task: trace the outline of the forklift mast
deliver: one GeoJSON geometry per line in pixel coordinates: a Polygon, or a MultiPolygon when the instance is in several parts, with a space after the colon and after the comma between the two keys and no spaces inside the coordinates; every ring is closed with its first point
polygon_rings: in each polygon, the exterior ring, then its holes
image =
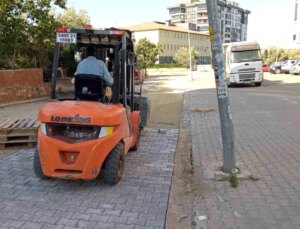
{"type": "Polygon", "coordinates": [[[113,88],[113,94],[112,103],[116,104],[121,103],[127,108],[127,102],[129,101],[132,112],[133,110],[134,84],[133,81],[134,61],[130,61],[130,57],[134,54],[134,45],[132,40],[130,31],[113,28],[101,30],[83,29],[75,29],[59,28],[56,33],[56,39],[53,58],[51,86],[51,99],[56,99],[56,86],[60,53],[61,45],[70,44],[75,44],[78,50],[82,50],[91,45],[97,49],[98,57],[104,61],[107,56],[108,50],[113,50],[113,62],[111,67],[113,70],[113,76],[114,81],[113,88]]]}

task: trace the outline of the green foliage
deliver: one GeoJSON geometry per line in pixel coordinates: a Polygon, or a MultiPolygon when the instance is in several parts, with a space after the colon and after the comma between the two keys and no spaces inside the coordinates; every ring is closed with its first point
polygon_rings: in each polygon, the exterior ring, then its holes
{"type": "MultiPolygon", "coordinates": [[[[90,19],[86,11],[82,10],[76,11],[73,7],[65,9],[62,13],[60,13],[57,17],[57,22],[61,27],[72,28],[84,28],[90,21],[90,19]]],[[[76,64],[74,61],[75,45],[67,45],[61,47],[60,64],[60,66],[67,70],[67,75],[72,77],[76,70],[76,64]]]]}
{"type": "Polygon", "coordinates": [[[74,55],[76,48],[77,47],[73,44],[70,45],[62,46],[60,58],[60,66],[64,68],[66,70],[67,74],[67,76],[73,76],[76,70],[76,66],[77,66],[74,60],[74,55]]]}
{"type": "Polygon", "coordinates": [[[300,59],[300,49],[292,49],[288,50],[288,55],[289,59],[300,59]]]}
{"type": "MultiPolygon", "coordinates": [[[[176,63],[180,64],[185,67],[188,68],[190,67],[190,56],[189,49],[183,47],[176,52],[174,56],[174,59],[176,63]]],[[[193,47],[191,50],[191,59],[192,65],[195,65],[197,61],[197,58],[199,54],[193,47]]]]}
{"type": "Polygon", "coordinates": [[[63,27],[70,28],[84,28],[85,26],[85,25],[89,24],[90,20],[90,19],[86,11],[82,10],[79,10],[78,12],[72,7],[67,9],[66,10],[58,15],[57,18],[58,23],[63,27]]]}
{"type": "Polygon", "coordinates": [[[149,67],[154,68],[158,68],[156,69],[161,68],[181,68],[183,67],[182,64],[174,63],[173,64],[169,63],[164,63],[160,64],[155,64],[149,67]]]}
{"type": "Polygon", "coordinates": [[[138,58],[138,67],[146,70],[149,67],[153,65],[154,65],[155,62],[158,61],[158,56],[161,51],[161,48],[159,44],[156,45],[156,44],[150,42],[147,38],[142,38],[144,39],[139,40],[138,44],[135,47],[135,51],[138,58]]]}
{"type": "MultiPolygon", "coordinates": [[[[66,0],[0,0],[0,69],[11,69],[22,68],[39,67],[43,68],[44,72],[50,75],[51,71],[51,66],[55,37],[55,30],[59,27],[82,28],[89,23],[90,19],[86,11],[81,10],[78,12],[73,8],[66,9],[57,16],[53,13],[55,7],[65,9],[66,4],[66,0]]],[[[74,61],[74,52],[75,48],[72,46],[62,46],[60,65],[66,69],[68,74],[74,73],[76,67],[74,61]]]]}
{"type": "Polygon", "coordinates": [[[52,50],[54,37],[54,32],[57,25],[53,12],[53,7],[56,6],[64,8],[67,0],[41,0],[37,1],[31,0],[1,0],[0,5],[0,64],[0,68],[12,68],[10,69],[25,67],[43,67],[49,66],[50,50],[52,50]]]}
{"type": "Polygon", "coordinates": [[[274,47],[271,47],[263,53],[263,59],[265,64],[270,64],[276,61],[276,60],[279,62],[284,61],[290,59],[300,59],[300,49],[289,49],[277,48],[276,46],[272,46],[274,47]]]}
{"type": "Polygon", "coordinates": [[[239,181],[236,175],[237,174],[231,173],[229,177],[229,181],[232,187],[236,188],[237,186],[238,188],[239,181]]]}

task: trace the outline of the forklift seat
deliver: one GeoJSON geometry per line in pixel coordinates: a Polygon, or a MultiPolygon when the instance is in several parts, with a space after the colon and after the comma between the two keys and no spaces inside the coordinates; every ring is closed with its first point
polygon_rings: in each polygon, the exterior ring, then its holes
{"type": "Polygon", "coordinates": [[[84,74],[79,74],[75,75],[75,98],[80,100],[97,101],[101,100],[104,96],[103,81],[98,75],[84,74]]]}

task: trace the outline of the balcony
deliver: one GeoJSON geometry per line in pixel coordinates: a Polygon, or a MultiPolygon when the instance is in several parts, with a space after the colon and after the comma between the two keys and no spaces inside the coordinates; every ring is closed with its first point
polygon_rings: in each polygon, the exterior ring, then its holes
{"type": "Polygon", "coordinates": [[[208,16],[206,15],[199,15],[198,13],[197,18],[199,20],[208,20],[208,16]]]}

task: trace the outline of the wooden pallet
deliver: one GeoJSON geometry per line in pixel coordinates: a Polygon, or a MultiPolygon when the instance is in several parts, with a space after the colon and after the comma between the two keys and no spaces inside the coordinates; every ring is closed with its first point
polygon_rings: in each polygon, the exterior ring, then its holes
{"type": "Polygon", "coordinates": [[[37,119],[25,118],[21,119],[13,118],[15,119],[9,118],[5,118],[7,119],[0,119],[0,149],[6,149],[7,147],[14,146],[23,146],[32,147],[36,144],[37,140],[37,129],[39,126],[39,122],[37,119]]]}

